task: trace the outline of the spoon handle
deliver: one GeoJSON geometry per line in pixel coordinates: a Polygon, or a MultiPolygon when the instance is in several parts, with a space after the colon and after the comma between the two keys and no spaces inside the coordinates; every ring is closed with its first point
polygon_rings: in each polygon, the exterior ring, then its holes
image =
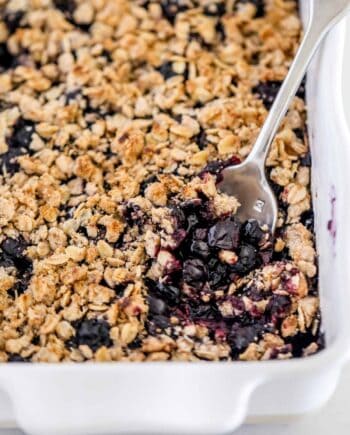
{"type": "Polygon", "coordinates": [[[297,92],[311,60],[321,42],[330,29],[350,10],[350,0],[309,0],[309,21],[304,38],[293,62],[270,111],[251,152],[245,161],[248,162],[254,160],[264,171],[265,162],[271,145],[281,123],[293,99],[297,92]]]}

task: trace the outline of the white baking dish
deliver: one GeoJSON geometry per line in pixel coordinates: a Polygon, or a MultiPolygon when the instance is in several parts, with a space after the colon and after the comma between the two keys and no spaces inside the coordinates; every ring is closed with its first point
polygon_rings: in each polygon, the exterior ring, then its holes
{"type": "Polygon", "coordinates": [[[28,433],[48,435],[149,433],[213,434],[230,433],[246,419],[301,414],[323,405],[335,389],[341,368],[350,355],[350,297],[347,286],[350,281],[349,253],[350,233],[347,225],[350,220],[350,209],[347,205],[346,182],[350,166],[350,135],[344,117],[341,89],[345,31],[344,21],[331,34],[314,63],[308,79],[310,138],[313,155],[313,181],[317,239],[320,258],[320,282],[323,322],[327,343],[326,349],[312,357],[287,361],[248,362],[154,363],[64,364],[51,365],[41,364],[5,364],[0,367],[0,413],[0,424],[13,420],[28,433]]]}

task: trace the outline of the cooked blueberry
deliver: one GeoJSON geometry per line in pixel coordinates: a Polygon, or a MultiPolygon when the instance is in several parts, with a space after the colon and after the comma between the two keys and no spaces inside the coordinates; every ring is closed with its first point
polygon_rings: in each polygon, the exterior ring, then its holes
{"type": "Polygon", "coordinates": [[[305,133],[304,129],[298,128],[297,129],[293,129],[293,131],[298,139],[303,140],[304,140],[304,137],[305,133]]]}
{"type": "Polygon", "coordinates": [[[161,73],[165,80],[166,80],[174,76],[178,75],[173,69],[172,64],[173,66],[172,62],[166,61],[158,68],[158,71],[161,73]]]}
{"type": "Polygon", "coordinates": [[[172,250],[177,249],[182,243],[186,237],[187,236],[187,232],[183,229],[180,228],[180,229],[175,230],[173,234],[172,235],[173,245],[172,250]]]}
{"type": "Polygon", "coordinates": [[[112,341],[110,338],[110,327],[106,320],[100,319],[85,319],[77,325],[76,331],[75,342],[77,346],[82,345],[87,345],[94,351],[103,346],[109,347],[112,346],[112,341]]]}
{"type": "Polygon", "coordinates": [[[196,198],[194,199],[185,201],[181,203],[179,207],[184,215],[185,216],[187,216],[191,214],[195,214],[198,213],[199,210],[202,205],[202,201],[203,202],[201,198],[196,198]]]}
{"type": "Polygon", "coordinates": [[[208,242],[209,246],[221,249],[229,250],[233,250],[237,248],[239,243],[240,233],[240,225],[235,221],[229,218],[222,221],[220,221],[209,229],[208,236],[208,242]]]}
{"type": "Polygon", "coordinates": [[[32,139],[32,136],[35,130],[35,126],[33,122],[26,120],[22,118],[19,118],[13,127],[13,134],[9,137],[7,141],[10,148],[14,147],[15,148],[23,148],[28,150],[32,139]]]}
{"type": "Polygon", "coordinates": [[[210,173],[216,175],[220,173],[224,167],[224,163],[225,162],[217,160],[219,161],[215,161],[209,162],[207,166],[203,169],[199,175],[201,175],[205,173],[210,173]]]}
{"type": "Polygon", "coordinates": [[[190,32],[188,38],[190,42],[195,41],[200,45],[205,48],[210,49],[211,45],[205,41],[205,40],[201,35],[200,33],[196,32],[190,32]]]}
{"type": "Polygon", "coordinates": [[[225,284],[228,279],[229,275],[229,271],[228,266],[220,262],[216,262],[214,266],[209,265],[210,269],[209,276],[209,283],[211,288],[214,289],[221,286],[221,285],[225,284]]]}
{"type": "Polygon", "coordinates": [[[13,297],[22,294],[27,288],[32,275],[32,262],[29,258],[25,256],[24,251],[27,245],[23,238],[14,239],[10,238],[6,238],[0,245],[0,266],[7,267],[13,267],[17,269],[17,273],[16,274],[17,280],[13,288],[8,291],[8,294],[13,297]]]}
{"type": "Polygon", "coordinates": [[[207,280],[208,276],[208,271],[206,266],[201,260],[197,259],[192,259],[184,261],[183,270],[183,278],[186,283],[195,287],[197,287],[201,285],[207,280]]]}
{"type": "Polygon", "coordinates": [[[20,10],[17,11],[4,14],[4,21],[10,34],[14,33],[19,26],[22,19],[24,15],[24,11],[20,10]]]}
{"type": "Polygon", "coordinates": [[[256,259],[257,251],[254,246],[253,246],[249,244],[246,244],[241,246],[239,254],[239,260],[241,264],[242,264],[249,270],[253,269],[256,264],[256,259]]]}
{"type": "Polygon", "coordinates": [[[29,359],[27,358],[25,358],[18,354],[14,353],[10,354],[9,354],[8,358],[8,362],[29,362],[29,359]]]}
{"type": "Polygon", "coordinates": [[[259,252],[259,256],[261,260],[263,265],[266,265],[271,262],[273,255],[273,247],[270,247],[270,248],[263,250],[259,252]]]}
{"type": "Polygon", "coordinates": [[[154,315],[150,321],[148,321],[147,326],[148,332],[152,335],[156,335],[157,331],[157,329],[165,329],[169,327],[170,325],[169,320],[166,316],[162,315],[154,315]]]}
{"type": "Polygon", "coordinates": [[[142,224],[143,218],[143,213],[141,209],[138,205],[132,203],[128,203],[124,208],[123,213],[124,219],[125,217],[126,222],[129,226],[133,226],[135,225],[139,226],[142,224]]]}
{"type": "Polygon", "coordinates": [[[158,181],[158,179],[156,175],[151,175],[142,181],[140,185],[140,194],[142,194],[143,195],[145,191],[149,184],[153,183],[157,181],[158,181]]]}
{"type": "Polygon", "coordinates": [[[257,249],[253,246],[249,244],[243,244],[240,248],[239,254],[239,258],[237,263],[231,267],[232,270],[240,274],[244,274],[249,272],[255,268],[258,264],[258,253],[257,249]]]}
{"type": "Polygon", "coordinates": [[[180,291],[177,287],[154,281],[146,277],[145,282],[150,292],[156,295],[165,301],[171,306],[173,306],[179,303],[180,295],[180,291]]]}
{"type": "Polygon", "coordinates": [[[192,230],[199,222],[199,220],[196,214],[192,214],[188,216],[187,217],[187,226],[186,231],[188,232],[192,230]]]}
{"type": "Polygon", "coordinates": [[[275,294],[271,296],[271,297],[266,308],[266,311],[274,318],[283,318],[287,316],[290,310],[291,306],[291,301],[289,297],[290,296],[280,295],[275,295],[275,294]]]}
{"type": "Polygon", "coordinates": [[[258,18],[263,17],[265,14],[265,0],[238,0],[236,4],[237,6],[240,4],[245,4],[249,3],[254,5],[256,9],[256,15],[254,15],[258,18]]]}
{"type": "Polygon", "coordinates": [[[160,283],[158,287],[159,289],[159,295],[166,300],[169,304],[170,305],[175,305],[179,303],[180,295],[180,291],[177,287],[169,285],[161,284],[160,283]]]}
{"type": "Polygon", "coordinates": [[[198,240],[194,240],[191,245],[190,247],[191,253],[197,256],[201,257],[205,259],[210,255],[210,250],[208,246],[204,241],[198,240]]]}
{"type": "Polygon", "coordinates": [[[13,259],[9,256],[3,252],[0,251],[0,267],[5,267],[3,268],[10,267],[15,267],[13,259]]]}
{"type": "Polygon", "coordinates": [[[272,107],[274,101],[278,93],[282,83],[279,81],[265,81],[267,82],[262,82],[253,88],[253,93],[257,94],[259,97],[263,102],[265,106],[268,110],[272,107]]]}
{"type": "Polygon", "coordinates": [[[185,12],[188,8],[188,2],[185,0],[160,0],[161,2],[161,6],[163,14],[168,20],[172,25],[175,21],[178,13],[185,12]]]}
{"type": "Polygon", "coordinates": [[[264,299],[264,292],[263,292],[260,290],[254,285],[251,286],[243,290],[243,294],[247,295],[250,299],[256,302],[260,301],[264,299]]]}
{"type": "Polygon", "coordinates": [[[69,15],[70,16],[73,14],[76,7],[75,1],[73,0],[54,0],[53,2],[56,8],[62,11],[65,15],[69,15]]]}
{"type": "Polygon", "coordinates": [[[269,181],[272,189],[277,199],[279,199],[280,196],[284,189],[284,187],[274,182],[270,179],[269,181]]]}
{"type": "Polygon", "coordinates": [[[311,209],[307,211],[306,211],[300,216],[300,220],[303,224],[309,231],[313,232],[314,228],[314,213],[311,209]]]}
{"type": "MultiPolygon", "coordinates": [[[[295,335],[286,339],[286,342],[290,344],[292,347],[292,353],[294,357],[299,357],[303,356],[303,352],[305,348],[306,348],[312,343],[317,342],[318,333],[317,335],[313,335],[310,331],[304,332],[306,333],[299,332],[295,335]]],[[[321,344],[322,346],[322,341],[321,344]]]]}
{"type": "Polygon", "coordinates": [[[174,219],[175,222],[174,223],[177,228],[183,228],[186,224],[186,217],[184,212],[181,207],[176,206],[171,208],[171,214],[174,219]]]}
{"type": "Polygon", "coordinates": [[[219,175],[222,170],[227,167],[231,165],[235,165],[240,163],[240,161],[236,156],[232,156],[232,157],[226,160],[220,160],[209,162],[207,166],[199,173],[199,176],[202,176],[207,173],[210,173],[214,175],[219,175]]]}
{"type": "Polygon", "coordinates": [[[1,43],[0,46],[0,71],[2,70],[6,70],[14,66],[15,62],[15,56],[12,55],[8,50],[6,43],[1,43]]]}
{"type": "Polygon", "coordinates": [[[202,150],[206,148],[209,142],[208,143],[207,136],[205,130],[201,128],[200,131],[200,133],[194,138],[194,142],[198,145],[199,149],[202,150]]]}
{"type": "Polygon", "coordinates": [[[193,234],[193,239],[201,241],[205,240],[207,238],[208,230],[205,228],[196,228],[193,234]]]}
{"type": "Polygon", "coordinates": [[[216,17],[220,17],[225,14],[226,10],[226,6],[224,1],[217,3],[211,3],[207,4],[204,8],[204,15],[216,17]]]}
{"type": "Polygon", "coordinates": [[[217,34],[221,41],[224,41],[226,37],[225,28],[222,22],[222,20],[218,20],[218,21],[215,27],[215,30],[217,34]]]}
{"type": "Polygon", "coordinates": [[[132,341],[132,342],[128,344],[128,348],[132,350],[139,348],[142,346],[142,340],[139,338],[137,338],[132,341]]]}
{"type": "Polygon", "coordinates": [[[233,326],[228,336],[228,341],[234,353],[241,353],[247,348],[249,344],[257,340],[257,328],[254,326],[241,326],[233,325],[233,326]]]}
{"type": "Polygon", "coordinates": [[[81,95],[81,91],[78,87],[78,89],[73,90],[66,93],[65,98],[66,96],[66,103],[69,104],[77,99],[77,97],[81,95]]]}
{"type": "Polygon", "coordinates": [[[0,173],[8,173],[6,174],[12,175],[19,171],[20,167],[20,166],[17,161],[17,157],[24,154],[21,150],[22,149],[15,148],[11,149],[11,148],[4,154],[0,155],[0,173]]]}
{"type": "Polygon", "coordinates": [[[159,298],[157,298],[153,296],[149,296],[148,298],[149,312],[152,314],[163,314],[166,312],[167,308],[167,307],[163,300],[159,298]]]}
{"type": "Polygon", "coordinates": [[[244,240],[253,245],[258,246],[265,234],[265,233],[261,228],[258,222],[258,221],[252,219],[245,222],[242,227],[241,234],[241,235],[244,240]]]}
{"type": "Polygon", "coordinates": [[[221,316],[219,311],[216,306],[207,304],[199,304],[201,305],[190,306],[190,314],[193,320],[218,320],[221,316]]]}
{"type": "Polygon", "coordinates": [[[302,166],[311,167],[312,161],[310,152],[307,152],[300,160],[301,167],[302,166]]]}
{"type": "Polygon", "coordinates": [[[24,239],[22,238],[15,239],[8,237],[0,244],[0,248],[9,256],[14,259],[21,258],[23,255],[25,249],[26,249],[27,245],[24,239]]]}

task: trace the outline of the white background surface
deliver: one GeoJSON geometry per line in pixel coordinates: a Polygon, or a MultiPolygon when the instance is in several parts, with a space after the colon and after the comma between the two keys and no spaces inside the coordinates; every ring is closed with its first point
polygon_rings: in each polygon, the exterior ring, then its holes
{"type": "MultiPolygon", "coordinates": [[[[326,407],[311,415],[306,416],[292,422],[282,424],[256,425],[248,425],[244,426],[235,432],[235,435],[308,435],[312,434],[323,435],[350,435],[350,429],[350,363],[342,374],[337,391],[326,407]]],[[[350,124],[350,19],[348,19],[348,31],[347,50],[349,54],[344,66],[345,71],[344,78],[344,98],[347,116],[350,124]]],[[[0,435],[23,435],[23,432],[15,429],[5,429],[0,431],[0,435]]]]}

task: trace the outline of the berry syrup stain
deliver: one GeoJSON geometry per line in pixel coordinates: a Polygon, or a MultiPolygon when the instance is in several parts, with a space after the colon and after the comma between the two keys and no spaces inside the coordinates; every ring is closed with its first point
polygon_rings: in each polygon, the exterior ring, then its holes
{"type": "Polygon", "coordinates": [[[331,207],[331,218],[328,222],[327,224],[327,228],[332,238],[332,240],[334,255],[336,255],[335,247],[337,234],[336,210],[336,202],[337,200],[336,195],[335,188],[336,187],[332,186],[330,197],[331,207]]]}

